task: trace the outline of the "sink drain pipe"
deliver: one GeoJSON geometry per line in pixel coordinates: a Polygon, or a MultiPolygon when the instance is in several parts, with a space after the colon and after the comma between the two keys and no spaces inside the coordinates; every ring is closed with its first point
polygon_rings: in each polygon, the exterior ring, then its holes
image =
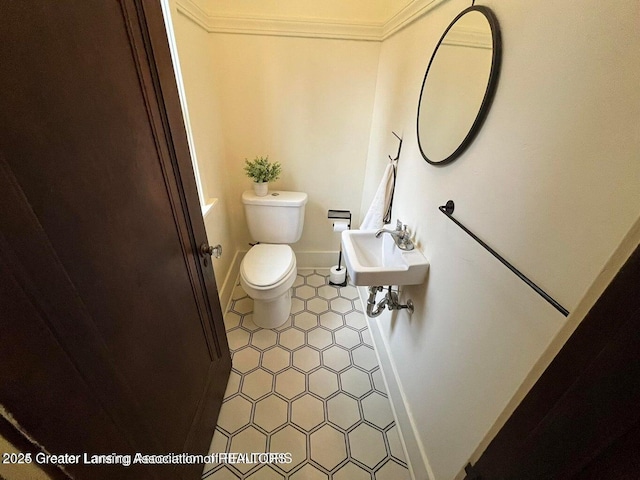
{"type": "Polygon", "coordinates": [[[385,297],[376,304],[376,297],[377,293],[383,291],[384,287],[382,286],[369,286],[369,297],[367,301],[367,306],[366,310],[367,316],[374,318],[380,315],[384,311],[385,307],[391,310],[396,310],[407,309],[412,314],[414,311],[414,306],[412,300],[408,299],[406,304],[399,304],[398,292],[392,290],[391,286],[389,286],[385,297]]]}

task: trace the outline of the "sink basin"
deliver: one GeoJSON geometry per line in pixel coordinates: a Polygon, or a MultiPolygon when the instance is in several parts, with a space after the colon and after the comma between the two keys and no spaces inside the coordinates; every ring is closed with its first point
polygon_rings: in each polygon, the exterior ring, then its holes
{"type": "Polygon", "coordinates": [[[342,233],[343,254],[349,275],[353,283],[358,286],[413,285],[425,282],[429,264],[427,260],[421,252],[417,249],[406,251],[399,249],[390,234],[384,233],[379,237],[375,238],[375,231],[347,230],[342,233]]]}

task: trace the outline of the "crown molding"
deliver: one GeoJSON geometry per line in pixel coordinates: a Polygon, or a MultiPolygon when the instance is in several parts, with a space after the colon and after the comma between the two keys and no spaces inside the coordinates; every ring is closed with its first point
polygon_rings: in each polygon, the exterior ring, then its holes
{"type": "Polygon", "coordinates": [[[460,27],[456,26],[456,28],[452,28],[447,34],[442,43],[446,45],[459,46],[486,49],[492,49],[493,46],[491,33],[481,30],[460,27]]]}
{"type": "Polygon", "coordinates": [[[391,16],[383,25],[383,29],[381,41],[385,40],[420,18],[434,8],[439,5],[444,3],[449,0],[413,0],[403,8],[391,16]]]}
{"type": "Polygon", "coordinates": [[[232,16],[220,16],[210,15],[192,0],[177,0],[176,7],[178,12],[188,18],[209,33],[224,33],[317,38],[339,39],[380,42],[391,36],[422,16],[439,4],[443,3],[449,0],[413,0],[406,6],[394,14],[387,20],[381,23],[369,22],[343,22],[321,19],[313,19],[298,17],[232,16]]]}

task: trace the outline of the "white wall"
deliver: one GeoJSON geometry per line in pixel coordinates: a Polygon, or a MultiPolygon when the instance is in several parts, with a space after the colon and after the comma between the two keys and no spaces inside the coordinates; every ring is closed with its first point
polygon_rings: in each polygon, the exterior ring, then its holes
{"type": "Polygon", "coordinates": [[[206,198],[217,198],[219,202],[205,221],[210,244],[222,243],[224,255],[213,264],[224,308],[238,272],[240,259],[252,240],[249,235],[240,198],[242,191],[251,188],[251,181],[243,174],[244,160],[266,155],[282,163],[283,174],[280,180],[271,184],[270,189],[306,191],[309,196],[302,239],[294,247],[300,267],[329,266],[336,263],[340,235],[333,233],[327,215],[328,208],[349,209],[359,218],[365,165],[367,157],[380,44],[375,42],[209,33],[178,11],[176,2],[172,2],[172,15],[196,152],[206,198]]]}
{"type": "Polygon", "coordinates": [[[284,169],[281,179],[269,185],[271,189],[305,191],[309,196],[302,239],[294,246],[300,266],[329,266],[337,260],[336,252],[339,246],[339,235],[333,233],[327,215],[327,209],[350,209],[358,218],[362,195],[362,186],[368,146],[380,44],[371,42],[249,35],[210,34],[211,57],[214,67],[213,86],[220,98],[220,114],[226,149],[225,181],[229,187],[228,201],[230,216],[233,220],[233,236],[240,250],[248,250],[249,236],[240,199],[243,190],[251,188],[251,180],[245,176],[243,169],[245,158],[253,159],[257,155],[269,155],[270,159],[280,161],[284,169]]]}
{"type": "Polygon", "coordinates": [[[493,9],[499,21],[503,42],[503,63],[495,99],[482,130],[463,156],[445,168],[428,165],[419,154],[415,131],[415,118],[421,82],[433,48],[446,25],[470,3],[452,0],[438,6],[416,22],[384,42],[381,53],[362,208],[369,204],[386,163],[381,153],[393,147],[386,133],[392,129],[405,134],[393,213],[414,230],[416,242],[432,263],[427,284],[404,289],[403,298],[412,298],[417,309],[411,318],[406,312],[384,314],[373,321],[380,327],[434,479],[451,479],[459,473],[566,320],[436,209],[450,199],[456,200],[456,216],[572,312],[640,214],[640,62],[639,9],[637,1],[599,2],[544,1],[537,2],[485,0],[481,3],[493,9]]]}
{"type": "Polygon", "coordinates": [[[175,3],[171,1],[171,15],[185,91],[190,125],[201,182],[205,201],[218,200],[205,217],[205,225],[210,245],[222,244],[223,254],[221,258],[213,260],[215,276],[223,310],[228,302],[235,280],[233,268],[237,250],[237,241],[233,236],[229,199],[234,197],[234,193],[226,178],[227,165],[225,145],[222,129],[222,115],[214,82],[214,66],[211,56],[209,34],[200,27],[176,11],[175,3]]]}

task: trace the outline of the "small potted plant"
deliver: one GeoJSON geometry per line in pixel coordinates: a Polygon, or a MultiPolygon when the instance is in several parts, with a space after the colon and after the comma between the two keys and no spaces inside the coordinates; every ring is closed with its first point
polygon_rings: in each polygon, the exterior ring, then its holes
{"type": "Polygon", "coordinates": [[[245,165],[244,169],[248,177],[252,178],[255,184],[253,184],[256,195],[261,196],[267,195],[268,191],[268,183],[277,180],[281,173],[281,166],[279,162],[270,163],[267,155],[265,158],[256,156],[256,157],[252,162],[245,158],[245,165]]]}

